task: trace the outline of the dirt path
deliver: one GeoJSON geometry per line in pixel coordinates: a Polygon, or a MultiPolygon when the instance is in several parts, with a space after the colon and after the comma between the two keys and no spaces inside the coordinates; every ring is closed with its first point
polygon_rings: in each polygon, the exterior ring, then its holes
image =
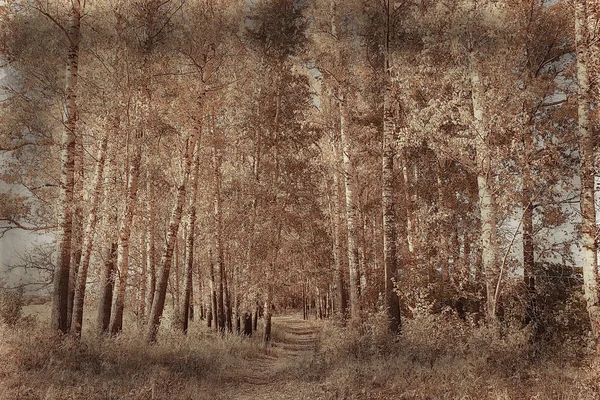
{"type": "Polygon", "coordinates": [[[319,323],[313,320],[305,321],[299,316],[293,316],[273,317],[273,339],[263,355],[247,360],[244,367],[236,371],[234,382],[219,393],[218,398],[223,399],[251,399],[255,400],[286,399],[302,399],[313,398],[311,386],[301,380],[303,372],[309,367],[320,327],[319,323]]]}

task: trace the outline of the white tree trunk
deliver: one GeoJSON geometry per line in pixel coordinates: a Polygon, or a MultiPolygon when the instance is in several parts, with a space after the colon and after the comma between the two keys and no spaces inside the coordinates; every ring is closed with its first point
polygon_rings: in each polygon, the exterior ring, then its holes
{"type": "Polygon", "coordinates": [[[356,230],[357,216],[355,186],[356,175],[351,154],[353,146],[352,140],[347,131],[345,111],[345,103],[346,99],[342,98],[339,103],[340,121],[340,135],[342,147],[346,206],[346,219],[347,231],[349,276],[350,298],[350,314],[353,320],[359,317],[360,306],[359,277],[358,272],[359,256],[356,230]]]}
{"type": "Polygon", "coordinates": [[[191,170],[194,151],[197,147],[198,132],[196,130],[189,139],[186,147],[184,159],[184,170],[182,182],[178,188],[176,199],[170,219],[165,246],[161,260],[161,268],[160,275],[157,277],[156,288],[148,323],[148,328],[146,336],[147,341],[152,342],[156,341],[160,319],[164,310],[164,306],[166,298],[169,275],[173,259],[173,253],[183,211],[183,207],[185,200],[186,188],[191,170]]]}
{"type": "Polygon", "coordinates": [[[85,294],[88,271],[92,250],[93,241],[98,218],[100,201],[102,193],[102,187],[104,179],[104,171],[108,145],[109,132],[105,132],[102,137],[97,159],[96,168],[94,178],[93,189],[91,201],[90,212],[84,233],[84,238],[82,248],[81,261],[76,283],[74,300],[73,315],[71,330],[78,336],[80,336],[82,327],[84,298],[85,294]]]}
{"type": "Polygon", "coordinates": [[[109,330],[112,335],[119,333],[122,329],[124,305],[129,267],[129,248],[131,232],[138,192],[141,158],[141,139],[136,139],[140,142],[135,144],[135,148],[133,158],[129,167],[129,179],[127,187],[127,196],[125,200],[125,206],[121,220],[121,224],[119,232],[119,236],[117,256],[117,272],[115,275],[115,282],[109,330]]]}
{"type": "Polygon", "coordinates": [[[81,13],[81,5],[79,0],[72,0],[67,31],[67,37],[69,44],[66,67],[65,112],[65,120],[61,146],[61,172],[58,219],[59,232],[58,239],[58,260],[53,284],[51,328],[67,334],[68,329],[69,276],[70,270],[72,231],[74,183],[74,158],[78,109],[77,102],[78,69],[81,13]]]}
{"type": "Polygon", "coordinates": [[[495,323],[496,319],[495,284],[498,277],[498,246],[495,203],[491,186],[491,156],[487,138],[488,134],[484,119],[484,90],[475,53],[471,48],[469,55],[469,69],[472,94],[473,116],[473,124],[475,131],[475,144],[477,167],[477,180],[479,199],[481,245],[482,251],[482,267],[486,288],[486,317],[489,323],[495,323]]]}
{"type": "Polygon", "coordinates": [[[596,214],[594,196],[594,182],[595,178],[594,159],[594,137],[590,123],[590,102],[591,92],[588,73],[588,55],[589,35],[587,31],[587,21],[586,0],[577,0],[575,10],[575,25],[577,56],[578,102],[579,146],[581,164],[580,169],[581,190],[580,199],[580,206],[582,218],[581,230],[582,248],[582,265],[584,285],[584,293],[593,334],[597,345],[600,344],[600,300],[599,296],[596,235],[598,230],[596,224],[596,214]]]}

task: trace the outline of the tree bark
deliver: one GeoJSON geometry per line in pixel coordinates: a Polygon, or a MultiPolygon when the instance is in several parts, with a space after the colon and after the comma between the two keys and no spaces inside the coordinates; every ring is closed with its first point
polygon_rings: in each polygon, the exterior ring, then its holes
{"type": "Polygon", "coordinates": [[[156,286],[156,268],[155,255],[156,251],[155,238],[155,219],[154,192],[154,186],[152,182],[149,165],[147,162],[146,186],[147,198],[147,203],[148,223],[146,231],[146,260],[143,260],[146,264],[147,281],[146,283],[147,287],[145,303],[145,314],[149,315],[150,313],[154,297],[156,286]]]}
{"type": "Polygon", "coordinates": [[[194,244],[194,240],[196,219],[196,203],[198,195],[199,170],[200,158],[200,151],[196,150],[194,157],[194,172],[192,184],[193,195],[191,199],[188,220],[188,229],[186,241],[186,252],[184,286],[184,298],[181,308],[183,312],[182,325],[183,332],[187,333],[190,314],[191,300],[193,285],[194,244]]]}
{"type": "Polygon", "coordinates": [[[71,251],[73,220],[74,176],[74,157],[77,131],[76,133],[78,113],[77,95],[81,10],[80,0],[72,0],[67,31],[67,37],[69,44],[66,67],[65,110],[65,119],[61,147],[61,170],[58,221],[59,230],[58,241],[58,260],[53,283],[51,322],[52,329],[64,333],[68,333],[68,319],[69,285],[71,251]]]}
{"type": "Polygon", "coordinates": [[[332,203],[333,241],[334,250],[333,254],[334,258],[334,274],[336,294],[336,302],[338,306],[337,312],[343,321],[346,319],[348,307],[344,281],[343,253],[342,242],[342,214],[344,206],[344,200],[340,192],[340,167],[337,161],[340,159],[338,145],[333,137],[331,142],[334,158],[336,161],[333,173],[333,199],[332,203]]]}
{"type": "Polygon", "coordinates": [[[69,330],[71,330],[73,319],[73,312],[76,289],[82,254],[83,237],[84,233],[83,229],[83,191],[84,173],[83,140],[81,135],[76,135],[76,140],[74,152],[74,189],[73,202],[74,210],[73,214],[72,231],[71,256],[69,276],[69,294],[67,308],[67,325],[69,330]]]}
{"type": "Polygon", "coordinates": [[[250,337],[252,336],[252,313],[244,312],[242,316],[243,321],[244,325],[243,332],[244,335],[250,337]]]}
{"type": "Polygon", "coordinates": [[[138,192],[140,170],[141,158],[141,140],[139,137],[135,147],[133,158],[129,167],[129,180],[127,186],[127,195],[123,212],[119,234],[119,239],[117,259],[117,272],[115,275],[115,285],[109,330],[112,336],[122,331],[124,305],[129,268],[129,245],[138,192]]]}
{"type": "Polygon", "coordinates": [[[472,94],[473,116],[473,124],[475,131],[475,146],[477,166],[477,180],[479,199],[479,208],[481,229],[480,230],[481,238],[482,266],[486,289],[486,318],[488,322],[494,324],[496,320],[495,284],[498,277],[498,248],[495,203],[491,186],[491,156],[487,139],[488,135],[484,120],[484,97],[485,93],[476,58],[475,51],[471,48],[469,52],[469,68],[472,94]]]}
{"type": "Polygon", "coordinates": [[[587,0],[577,0],[575,6],[575,25],[577,60],[578,99],[578,120],[580,163],[580,179],[581,183],[580,204],[582,219],[581,229],[582,251],[582,262],[584,294],[593,335],[597,346],[600,346],[600,301],[598,281],[597,246],[596,237],[598,230],[596,224],[596,214],[594,196],[595,170],[594,165],[594,144],[595,140],[590,121],[591,107],[591,92],[588,68],[589,52],[589,33],[587,29],[587,0]]]}
{"type": "Polygon", "coordinates": [[[225,319],[224,300],[224,285],[225,273],[223,248],[222,215],[221,190],[221,154],[216,142],[214,124],[213,120],[212,134],[213,132],[213,154],[212,158],[213,164],[214,192],[213,200],[214,204],[214,221],[215,225],[214,244],[216,259],[216,275],[217,279],[216,286],[216,292],[217,300],[216,309],[218,330],[224,332],[226,323],[225,319]]]}
{"type": "Polygon", "coordinates": [[[212,321],[215,330],[219,329],[218,325],[217,308],[216,280],[214,266],[212,251],[209,251],[209,263],[210,285],[210,294],[211,316],[210,320],[212,321]]]}
{"type": "Polygon", "coordinates": [[[525,323],[533,322],[537,326],[536,308],[535,269],[535,264],[533,234],[533,214],[534,208],[532,195],[533,183],[531,176],[531,168],[530,157],[534,150],[533,145],[531,118],[526,111],[527,104],[524,104],[524,129],[522,138],[524,150],[522,170],[522,193],[521,204],[523,211],[522,225],[523,267],[523,272],[524,282],[527,293],[527,303],[525,313],[525,323]]]}
{"type": "Polygon", "coordinates": [[[161,317],[164,310],[170,269],[172,264],[175,242],[177,238],[185,200],[186,188],[192,166],[192,160],[194,153],[198,151],[198,145],[199,131],[196,129],[187,142],[184,157],[184,170],[182,182],[178,188],[175,204],[170,219],[165,246],[161,260],[162,267],[158,278],[154,297],[148,323],[146,338],[148,342],[155,342],[157,337],[161,317]]]}
{"type": "Polygon", "coordinates": [[[343,156],[344,181],[345,185],[346,213],[346,219],[348,250],[348,259],[350,280],[349,284],[350,288],[350,312],[352,320],[359,317],[360,306],[359,281],[358,268],[359,258],[357,242],[357,228],[356,230],[357,216],[355,186],[356,173],[355,172],[351,152],[353,147],[352,140],[347,131],[346,121],[345,98],[341,98],[339,102],[340,122],[340,134],[343,156]]]}
{"type": "Polygon", "coordinates": [[[104,179],[104,170],[108,145],[109,133],[105,132],[102,137],[97,159],[90,210],[90,212],[84,234],[84,239],[82,249],[80,268],[77,277],[74,299],[73,315],[71,328],[76,336],[80,336],[82,327],[84,299],[88,272],[93,244],[94,235],[98,219],[99,207],[104,179]]]}
{"type": "MultiPolygon", "coordinates": [[[[263,339],[266,344],[271,340],[272,322],[272,312],[273,288],[271,281],[267,284],[267,294],[266,299],[264,305],[265,308],[264,313],[264,335],[263,339]]],[[[270,268],[273,268],[272,264],[270,268]]]]}
{"type": "Polygon", "coordinates": [[[394,194],[394,158],[396,154],[395,109],[392,104],[392,91],[390,52],[390,37],[391,31],[390,20],[391,16],[390,1],[386,0],[386,26],[384,71],[386,79],[386,85],[384,89],[383,110],[383,141],[382,164],[382,204],[383,226],[383,253],[385,288],[385,306],[387,311],[390,331],[396,333],[400,331],[401,325],[399,302],[394,287],[397,269],[396,242],[396,223],[394,194]]]}
{"type": "Polygon", "coordinates": [[[224,302],[224,306],[226,322],[226,327],[228,333],[233,333],[232,318],[231,295],[228,278],[228,274],[226,269],[223,274],[223,280],[224,302]]]}
{"type": "Polygon", "coordinates": [[[395,290],[395,283],[397,267],[396,250],[396,229],[395,204],[393,195],[394,189],[394,165],[395,149],[394,112],[391,106],[390,92],[390,88],[386,87],[384,97],[383,157],[382,158],[382,204],[383,226],[383,247],[385,290],[385,306],[388,315],[390,331],[395,333],[400,331],[401,325],[399,302],[395,290]]]}
{"type": "Polygon", "coordinates": [[[105,262],[102,271],[100,283],[100,295],[98,303],[97,324],[99,333],[107,333],[110,323],[112,298],[113,294],[115,267],[116,267],[117,251],[118,245],[116,241],[107,246],[106,251],[105,262]]]}

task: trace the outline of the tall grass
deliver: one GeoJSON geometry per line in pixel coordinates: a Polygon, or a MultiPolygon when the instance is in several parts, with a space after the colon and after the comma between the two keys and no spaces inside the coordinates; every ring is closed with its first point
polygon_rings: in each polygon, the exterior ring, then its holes
{"type": "Polygon", "coordinates": [[[246,361],[265,353],[259,339],[246,339],[233,335],[219,336],[196,323],[188,336],[165,329],[156,345],[148,345],[143,339],[143,327],[133,328],[113,338],[89,334],[80,341],[67,337],[60,339],[49,333],[47,324],[37,322],[32,317],[26,323],[18,324],[15,328],[0,327],[0,356],[4,361],[0,366],[0,399],[202,399],[218,398],[221,387],[236,382],[237,369],[243,368],[246,361]]]}
{"type": "Polygon", "coordinates": [[[332,323],[325,324],[321,333],[319,345],[309,370],[312,379],[320,382],[324,398],[335,399],[490,399],[600,399],[600,364],[595,361],[589,348],[579,345],[533,344],[528,329],[511,329],[503,332],[497,328],[469,324],[451,315],[419,315],[413,320],[406,321],[401,337],[393,337],[384,329],[387,325],[382,314],[366,315],[360,324],[344,329],[332,323]]]}

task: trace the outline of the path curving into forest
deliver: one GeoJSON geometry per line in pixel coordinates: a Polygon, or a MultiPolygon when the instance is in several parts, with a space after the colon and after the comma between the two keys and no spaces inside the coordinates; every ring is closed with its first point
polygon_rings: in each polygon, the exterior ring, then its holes
{"type": "Polygon", "coordinates": [[[311,398],[312,388],[302,381],[302,375],[309,368],[318,338],[318,334],[321,326],[320,322],[312,320],[304,321],[300,315],[273,317],[273,337],[264,354],[251,358],[244,363],[244,367],[237,370],[230,385],[221,392],[219,398],[224,399],[251,399],[255,400],[300,399],[311,398]]]}

